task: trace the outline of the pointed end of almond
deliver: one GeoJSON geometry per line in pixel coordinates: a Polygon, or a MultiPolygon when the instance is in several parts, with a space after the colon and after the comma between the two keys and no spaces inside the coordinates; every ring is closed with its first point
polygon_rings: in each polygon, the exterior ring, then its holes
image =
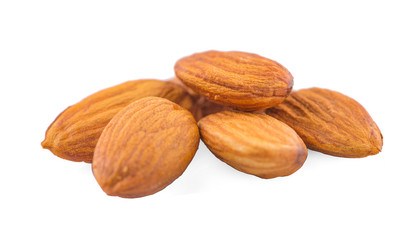
{"type": "Polygon", "coordinates": [[[379,153],[380,152],[382,151],[383,143],[384,142],[380,142],[380,143],[376,145],[376,147],[379,153]]]}
{"type": "Polygon", "coordinates": [[[375,150],[375,154],[377,154],[381,152],[382,150],[383,142],[381,141],[376,143],[375,144],[374,146],[375,150]]]}
{"type": "Polygon", "coordinates": [[[378,144],[379,143],[375,143],[371,145],[369,149],[370,149],[368,155],[367,153],[364,157],[375,155],[379,154],[382,150],[382,145],[378,144]]]}
{"type": "Polygon", "coordinates": [[[381,152],[382,151],[383,143],[383,136],[379,129],[376,127],[371,133],[369,145],[370,153],[369,155],[375,155],[381,152]]]}
{"type": "Polygon", "coordinates": [[[383,151],[382,150],[383,144],[383,136],[381,132],[380,133],[380,142],[378,146],[379,152],[383,151]]]}
{"type": "Polygon", "coordinates": [[[376,150],[376,154],[382,151],[383,143],[383,136],[381,132],[379,130],[379,135],[378,140],[377,138],[374,144],[374,148],[375,147],[377,151],[376,150]]]}
{"type": "Polygon", "coordinates": [[[41,144],[42,148],[47,149],[49,149],[49,151],[52,147],[52,143],[51,145],[47,139],[45,139],[45,140],[41,142],[41,144]]]}

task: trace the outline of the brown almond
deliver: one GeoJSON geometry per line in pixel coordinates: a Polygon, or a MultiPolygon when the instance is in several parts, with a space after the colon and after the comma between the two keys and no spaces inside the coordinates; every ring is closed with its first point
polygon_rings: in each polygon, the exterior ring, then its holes
{"type": "Polygon", "coordinates": [[[92,167],[95,178],[103,190],[109,195],[130,198],[146,196],[158,192],[170,184],[184,172],[192,159],[198,147],[199,141],[199,132],[195,120],[190,112],[176,104],[162,98],[154,97],[145,97],[129,105],[118,113],[105,128],[96,146],[92,167]]]}
{"type": "Polygon", "coordinates": [[[72,161],[82,161],[90,163],[93,158],[94,149],[102,131],[116,113],[131,103],[144,97],[151,96],[163,97],[177,103],[187,109],[193,108],[193,99],[184,89],[177,85],[169,82],[156,80],[136,80],[130,81],[105,89],[93,94],[74,105],[69,107],[61,113],[49,127],[46,132],[45,139],[42,143],[42,147],[48,149],[57,156],[72,161]]]}
{"type": "Polygon", "coordinates": [[[208,52],[198,53],[179,59],[175,65],[175,71],[176,75],[183,83],[194,91],[204,96],[209,100],[215,103],[236,108],[247,111],[259,110],[275,106],[283,101],[292,89],[293,83],[293,77],[287,69],[278,63],[274,61],[255,54],[240,52],[232,52],[206,51],[208,52]]]}
{"type": "Polygon", "coordinates": [[[381,151],[383,143],[383,137],[378,127],[363,106],[353,99],[340,93],[326,89],[316,88],[311,88],[292,92],[290,96],[282,104],[266,110],[266,113],[284,122],[294,129],[304,141],[308,148],[324,153],[336,156],[356,158],[377,154],[381,151]]]}
{"type": "Polygon", "coordinates": [[[271,178],[290,175],[299,169],[305,161],[307,156],[307,150],[303,142],[293,129],[281,122],[265,114],[228,111],[221,112],[209,115],[202,119],[198,122],[201,138],[205,144],[214,155],[237,170],[263,178],[271,178]]]}

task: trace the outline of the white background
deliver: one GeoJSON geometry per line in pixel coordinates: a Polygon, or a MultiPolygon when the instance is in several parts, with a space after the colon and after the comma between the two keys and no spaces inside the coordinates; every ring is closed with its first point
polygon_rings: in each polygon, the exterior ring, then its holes
{"type": "Polygon", "coordinates": [[[417,32],[418,8],[415,1],[225,1],[31,1],[6,0],[0,2],[0,69],[1,91],[0,144],[1,154],[0,177],[0,239],[418,239],[418,196],[417,120],[418,38],[417,32]],[[180,57],[211,49],[253,52],[278,61],[290,70],[295,79],[294,89],[316,86],[339,91],[357,100],[367,109],[382,131],[384,138],[383,151],[378,155],[360,159],[337,158],[311,151],[305,164],[299,171],[288,177],[265,180],[236,171],[213,156],[202,143],[194,159],[184,174],[171,185],[155,195],[136,199],[110,197],[103,193],[93,177],[90,165],[59,159],[40,145],[48,126],[62,110],[96,91],[133,79],[148,78],[166,79],[174,76],[173,65],[180,57]]]}

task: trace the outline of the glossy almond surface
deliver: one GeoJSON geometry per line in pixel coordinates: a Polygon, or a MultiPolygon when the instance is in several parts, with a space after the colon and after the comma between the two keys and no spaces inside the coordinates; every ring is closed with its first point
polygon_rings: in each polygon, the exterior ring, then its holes
{"type": "Polygon", "coordinates": [[[193,108],[193,99],[184,89],[177,85],[169,82],[156,80],[137,80],[126,82],[100,91],[89,96],[78,103],[69,107],[61,113],[49,127],[46,132],[45,139],[42,143],[42,147],[48,149],[57,156],[72,161],[78,161],[91,162],[93,157],[94,149],[102,131],[116,113],[131,103],[144,97],[153,96],[166,98],[177,103],[183,107],[189,109],[193,108]]]}
{"type": "Polygon", "coordinates": [[[284,122],[294,129],[304,141],[308,148],[328,154],[343,157],[364,157],[376,154],[381,151],[383,143],[383,137],[378,127],[363,106],[353,99],[340,93],[326,89],[316,88],[311,88],[292,92],[285,102],[273,108],[267,109],[266,113],[284,122]]]}
{"type": "Polygon", "coordinates": [[[221,112],[209,115],[201,119],[198,123],[202,139],[211,152],[223,161],[236,169],[246,173],[255,175],[262,178],[271,178],[290,175],[299,169],[305,162],[307,155],[307,150],[303,142],[293,129],[281,122],[271,117],[264,114],[240,112],[228,111],[221,112]]]}
{"type": "Polygon", "coordinates": [[[230,106],[247,111],[259,110],[274,106],[282,102],[292,89],[293,83],[293,77],[287,69],[278,63],[274,61],[255,54],[240,52],[232,52],[206,51],[208,52],[198,53],[179,59],[175,65],[175,72],[177,77],[187,86],[196,92],[204,96],[209,100],[218,104],[230,106]]]}
{"type": "Polygon", "coordinates": [[[145,97],[131,104],[118,113],[105,128],[97,144],[92,165],[95,178],[103,190],[109,195],[129,198],[146,196],[162,190],[182,174],[189,164],[198,148],[199,140],[199,132],[195,120],[190,112],[176,104],[162,98],[154,97],[145,97]]]}

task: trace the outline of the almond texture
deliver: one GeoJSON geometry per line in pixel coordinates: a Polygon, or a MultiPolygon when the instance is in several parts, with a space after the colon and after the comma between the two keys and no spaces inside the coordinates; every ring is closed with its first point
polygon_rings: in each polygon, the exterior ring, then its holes
{"type": "Polygon", "coordinates": [[[153,96],[166,98],[178,104],[187,109],[192,109],[193,105],[193,99],[184,89],[177,85],[169,82],[156,80],[137,80],[135,81],[129,81],[100,91],[86,98],[63,111],[48,128],[45,135],[45,139],[42,143],[42,147],[48,149],[57,156],[68,160],[75,161],[91,162],[93,158],[94,149],[102,131],[116,113],[131,103],[144,97],[153,96]]]}
{"type": "Polygon", "coordinates": [[[281,104],[277,106],[266,110],[266,113],[284,122],[294,129],[304,141],[308,148],[328,154],[343,157],[363,157],[376,154],[381,151],[383,143],[383,137],[378,127],[366,110],[357,102],[351,98],[340,93],[326,89],[316,88],[312,88],[292,92],[288,98],[281,104]]]}
{"type": "Polygon", "coordinates": [[[230,52],[208,51],[201,53],[197,53],[179,60],[175,65],[175,72],[177,77],[187,86],[196,92],[204,96],[209,100],[218,104],[234,107],[243,110],[248,111],[259,110],[275,106],[283,101],[292,89],[293,83],[293,77],[287,69],[275,61],[253,54],[241,52],[230,52]]]}
{"type": "Polygon", "coordinates": [[[103,190],[109,195],[131,198],[149,195],[159,191],[166,187],[183,173],[192,159],[198,147],[199,141],[199,130],[191,113],[178,105],[162,98],[154,97],[145,97],[131,104],[118,113],[105,128],[97,144],[92,165],[95,178],[103,190]]]}
{"type": "Polygon", "coordinates": [[[265,114],[252,113],[229,111],[224,111],[210,115],[201,119],[198,123],[202,140],[213,154],[226,163],[238,170],[246,173],[255,175],[262,178],[271,178],[290,175],[299,169],[305,162],[307,155],[307,150],[301,138],[297,135],[295,131],[285,124],[265,114]]]}

